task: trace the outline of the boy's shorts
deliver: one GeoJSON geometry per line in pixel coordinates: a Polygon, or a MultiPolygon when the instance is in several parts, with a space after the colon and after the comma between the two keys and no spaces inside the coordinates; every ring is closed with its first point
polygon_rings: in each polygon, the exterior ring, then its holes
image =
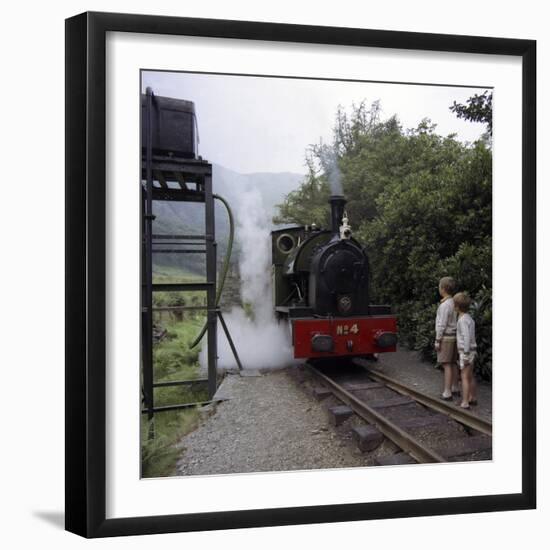
{"type": "Polygon", "coordinates": [[[457,350],[456,337],[448,336],[444,336],[440,343],[440,348],[437,353],[437,362],[441,364],[450,363],[456,363],[458,355],[457,354],[457,350]]]}
{"type": "Polygon", "coordinates": [[[461,371],[464,367],[465,367],[473,364],[475,360],[476,355],[476,351],[471,351],[470,353],[466,354],[462,353],[464,352],[459,352],[459,367],[461,371]]]}

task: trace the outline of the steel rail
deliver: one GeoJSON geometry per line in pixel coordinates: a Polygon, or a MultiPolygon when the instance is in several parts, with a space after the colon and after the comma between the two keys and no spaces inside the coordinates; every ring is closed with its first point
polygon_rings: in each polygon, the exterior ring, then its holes
{"type": "Polygon", "coordinates": [[[324,382],[339,399],[350,407],[354,412],[373,425],[389,439],[406,452],[419,463],[447,462],[447,459],[422,444],[415,438],[352,394],[340,385],[321,372],[314,366],[307,364],[308,369],[317,377],[324,382]]]}
{"type": "MultiPolygon", "coordinates": [[[[197,408],[206,406],[216,402],[213,400],[209,401],[197,402],[190,403],[178,404],[162,406],[157,406],[152,409],[154,413],[164,412],[178,410],[192,408],[197,408]]],[[[142,409],[141,413],[144,414],[150,411],[147,409],[142,409]]]]}
{"type": "Polygon", "coordinates": [[[481,418],[464,409],[448,403],[444,402],[439,399],[419,391],[404,384],[378,371],[371,369],[364,365],[360,364],[367,372],[370,377],[376,381],[383,383],[395,391],[403,395],[409,396],[419,403],[429,408],[448,416],[454,420],[486,435],[492,436],[492,422],[481,418]]]}
{"type": "Polygon", "coordinates": [[[186,380],[164,381],[152,383],[154,388],[168,387],[181,386],[187,386],[203,384],[208,384],[208,378],[201,378],[199,379],[186,380]]]}

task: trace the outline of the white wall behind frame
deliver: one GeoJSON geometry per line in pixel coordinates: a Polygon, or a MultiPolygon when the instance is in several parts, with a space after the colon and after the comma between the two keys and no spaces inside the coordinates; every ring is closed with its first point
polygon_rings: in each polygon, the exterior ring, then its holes
{"type": "MultiPolygon", "coordinates": [[[[521,417],[520,413],[521,379],[515,365],[521,363],[521,346],[509,348],[509,342],[518,338],[516,329],[495,313],[494,353],[497,366],[494,384],[494,460],[490,463],[452,464],[411,468],[366,469],[192,477],[167,480],[139,480],[139,413],[135,396],[139,394],[139,194],[134,185],[139,179],[139,134],[138,130],[139,96],[138,78],[140,68],[302,76],[408,82],[495,85],[495,167],[494,206],[495,239],[494,248],[495,276],[494,300],[496,312],[509,293],[521,295],[521,264],[508,261],[510,257],[521,258],[521,215],[516,206],[521,203],[521,81],[521,63],[517,58],[445,53],[418,54],[405,51],[199,38],[110,33],[107,38],[108,93],[107,198],[113,208],[108,219],[108,274],[107,381],[108,393],[107,424],[109,429],[107,473],[108,517],[115,517],[307,505],[323,502],[342,503],[519,492],[521,484],[521,417]],[[189,497],[182,502],[182,491],[189,497]]],[[[521,301],[506,304],[507,315],[521,318],[521,301]]]]}
{"type": "MultiPolygon", "coordinates": [[[[421,518],[170,535],[87,541],[64,532],[61,527],[63,511],[63,230],[63,76],[64,50],[63,19],[87,9],[154,14],[269,21],[538,39],[539,182],[550,181],[549,165],[542,160],[550,147],[547,129],[550,125],[550,115],[545,98],[550,96],[550,44],[545,3],[532,0],[521,2],[464,0],[459,3],[398,0],[381,3],[341,0],[336,4],[332,2],[281,0],[274,2],[204,0],[200,3],[160,0],[154,4],[140,0],[62,0],[56,3],[28,2],[6,3],[3,12],[1,97],[4,107],[1,140],[6,182],[5,207],[1,218],[3,257],[15,259],[1,272],[3,320],[2,360],[4,384],[11,389],[3,395],[5,410],[18,412],[3,423],[3,449],[0,460],[3,477],[0,504],[4,519],[1,540],[6,547],[17,548],[39,546],[73,550],[99,544],[103,548],[168,548],[195,547],[232,549],[297,547],[308,544],[320,549],[339,548],[363,542],[372,547],[397,547],[456,550],[465,546],[459,535],[466,529],[479,548],[521,548],[528,541],[547,541],[549,515],[549,475],[539,471],[539,510],[533,511],[421,518]],[[39,177],[28,179],[22,200],[20,166],[29,166],[28,150],[19,146],[29,138],[29,127],[38,146],[33,152],[33,165],[44,167],[39,177]],[[39,235],[41,245],[30,254],[21,244],[36,244],[39,235]],[[22,376],[27,381],[24,398],[17,388],[22,376]],[[25,330],[31,309],[36,330],[25,330]],[[20,206],[24,198],[26,224],[21,222],[20,206]],[[35,116],[21,118],[32,104],[35,116]],[[41,246],[47,229],[49,241],[41,246]]],[[[550,237],[550,217],[545,214],[550,204],[548,186],[540,185],[538,194],[539,282],[550,268],[550,251],[544,245],[550,237]]],[[[539,369],[539,465],[550,460],[549,436],[546,426],[550,420],[550,405],[541,392],[550,385],[550,376],[542,363],[539,369]]],[[[548,326],[543,316],[550,306],[548,285],[539,285],[539,343],[544,341],[548,326]]]]}

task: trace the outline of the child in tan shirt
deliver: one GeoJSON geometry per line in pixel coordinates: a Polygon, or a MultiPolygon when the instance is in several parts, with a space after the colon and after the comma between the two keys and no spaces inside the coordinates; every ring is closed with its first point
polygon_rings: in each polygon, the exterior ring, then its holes
{"type": "Polygon", "coordinates": [[[458,373],[456,365],[457,357],[456,334],[457,316],[452,295],[455,289],[456,284],[452,277],[443,277],[439,283],[439,291],[441,298],[437,311],[435,323],[435,342],[434,346],[437,352],[437,361],[443,366],[444,372],[444,389],[441,397],[445,400],[451,400],[453,393],[458,393],[458,373]]]}

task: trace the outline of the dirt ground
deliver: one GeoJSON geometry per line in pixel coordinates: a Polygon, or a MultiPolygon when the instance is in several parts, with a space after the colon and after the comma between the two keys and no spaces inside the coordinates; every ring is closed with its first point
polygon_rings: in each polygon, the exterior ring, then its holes
{"type": "MultiPolygon", "coordinates": [[[[443,387],[443,371],[432,364],[420,360],[416,352],[400,349],[394,353],[380,354],[378,361],[371,363],[373,368],[406,384],[413,386],[420,391],[436,396],[441,394],[443,387]]],[[[487,419],[492,419],[492,387],[490,383],[478,380],[478,406],[471,408],[470,412],[487,419]]],[[[455,401],[459,404],[459,398],[455,401]]]]}

